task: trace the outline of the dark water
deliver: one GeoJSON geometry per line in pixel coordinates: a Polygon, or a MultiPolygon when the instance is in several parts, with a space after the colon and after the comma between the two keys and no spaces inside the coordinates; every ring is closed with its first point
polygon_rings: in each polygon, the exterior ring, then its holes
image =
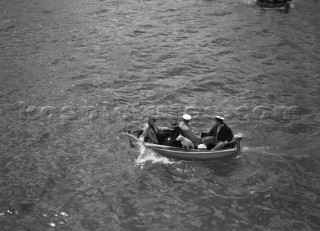
{"type": "Polygon", "coordinates": [[[107,0],[0,0],[0,103],[1,107],[0,182],[0,231],[74,230],[78,231],[137,230],[320,230],[320,163],[319,152],[320,144],[319,17],[320,3],[316,0],[293,1],[295,7],[288,12],[281,10],[264,10],[245,0],[179,0],[175,1],[107,0]],[[158,116],[160,124],[165,124],[169,119],[181,114],[186,110],[195,117],[192,124],[197,132],[210,129],[212,115],[223,115],[233,130],[244,134],[242,154],[235,158],[208,162],[191,162],[170,160],[143,149],[139,150],[129,146],[124,132],[134,125],[140,126],[150,114],[158,116]]]}

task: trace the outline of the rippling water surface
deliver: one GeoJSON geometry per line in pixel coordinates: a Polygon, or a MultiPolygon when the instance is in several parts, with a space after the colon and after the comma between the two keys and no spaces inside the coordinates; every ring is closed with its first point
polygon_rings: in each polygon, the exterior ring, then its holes
{"type": "Polygon", "coordinates": [[[109,0],[27,0],[0,0],[0,64],[1,76],[0,95],[1,115],[0,172],[0,231],[74,230],[78,231],[121,230],[320,230],[320,190],[319,125],[320,121],[319,42],[319,0],[293,1],[294,7],[289,12],[279,9],[264,10],[245,0],[179,0],[175,1],[109,0]],[[150,151],[130,147],[125,136],[126,130],[134,126],[140,126],[150,114],[157,115],[160,125],[184,112],[187,108],[194,118],[192,124],[197,132],[206,131],[212,126],[211,115],[223,115],[233,130],[244,134],[242,153],[237,157],[223,160],[202,162],[173,160],[158,156],[150,151]]]}

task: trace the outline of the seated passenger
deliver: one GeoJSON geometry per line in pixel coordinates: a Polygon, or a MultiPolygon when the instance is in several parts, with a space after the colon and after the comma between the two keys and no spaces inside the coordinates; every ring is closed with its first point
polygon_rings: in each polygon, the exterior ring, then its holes
{"type": "Polygon", "coordinates": [[[182,130],[184,135],[182,135],[192,141],[193,144],[196,149],[198,145],[200,140],[200,137],[199,137],[193,133],[193,131],[190,125],[189,126],[189,121],[190,121],[192,117],[188,114],[184,114],[183,116],[183,120],[184,121],[180,122],[179,126],[182,130]]]}
{"type": "Polygon", "coordinates": [[[182,148],[181,142],[180,141],[176,141],[176,139],[180,134],[183,135],[183,131],[182,130],[179,126],[177,122],[178,121],[174,121],[170,122],[170,128],[172,129],[171,132],[170,137],[166,140],[164,144],[170,146],[178,147],[182,148]]]}
{"type": "Polygon", "coordinates": [[[214,125],[213,127],[208,134],[210,136],[203,138],[203,142],[207,147],[208,150],[211,150],[213,147],[213,150],[222,149],[226,147],[227,147],[228,143],[232,141],[233,139],[233,134],[231,130],[224,122],[224,118],[220,116],[216,116],[214,119],[214,125]]]}
{"type": "Polygon", "coordinates": [[[148,122],[146,123],[142,133],[139,138],[139,140],[143,142],[145,141],[150,143],[159,144],[159,142],[157,138],[157,136],[159,129],[157,125],[156,124],[156,120],[154,117],[150,117],[148,120],[148,122]]]}

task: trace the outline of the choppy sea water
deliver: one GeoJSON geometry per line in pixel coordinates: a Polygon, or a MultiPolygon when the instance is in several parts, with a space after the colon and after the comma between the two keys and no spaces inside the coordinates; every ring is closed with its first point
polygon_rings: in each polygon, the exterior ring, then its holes
{"type": "Polygon", "coordinates": [[[319,42],[319,0],[293,1],[294,7],[288,11],[277,9],[261,9],[250,1],[240,0],[198,0],[156,1],[126,0],[122,1],[94,0],[31,0],[27,1],[0,0],[0,100],[1,112],[0,135],[0,231],[74,230],[78,231],[137,230],[320,230],[320,190],[319,125],[320,121],[319,42]],[[240,132],[244,135],[241,154],[234,158],[205,162],[172,160],[157,155],[146,149],[130,147],[124,133],[129,129],[141,125],[149,115],[156,115],[164,126],[168,120],[182,115],[186,110],[194,117],[192,125],[197,132],[210,130],[213,115],[222,115],[235,133],[240,132]]]}

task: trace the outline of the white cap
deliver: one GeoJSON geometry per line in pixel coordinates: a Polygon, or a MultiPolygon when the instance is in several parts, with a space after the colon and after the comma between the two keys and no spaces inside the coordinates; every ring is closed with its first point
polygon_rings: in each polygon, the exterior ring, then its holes
{"type": "Polygon", "coordinates": [[[188,114],[187,113],[183,115],[183,119],[187,120],[191,120],[192,117],[188,114]]]}
{"type": "Polygon", "coordinates": [[[224,121],[224,117],[218,116],[214,116],[217,118],[223,121],[224,121]]]}

